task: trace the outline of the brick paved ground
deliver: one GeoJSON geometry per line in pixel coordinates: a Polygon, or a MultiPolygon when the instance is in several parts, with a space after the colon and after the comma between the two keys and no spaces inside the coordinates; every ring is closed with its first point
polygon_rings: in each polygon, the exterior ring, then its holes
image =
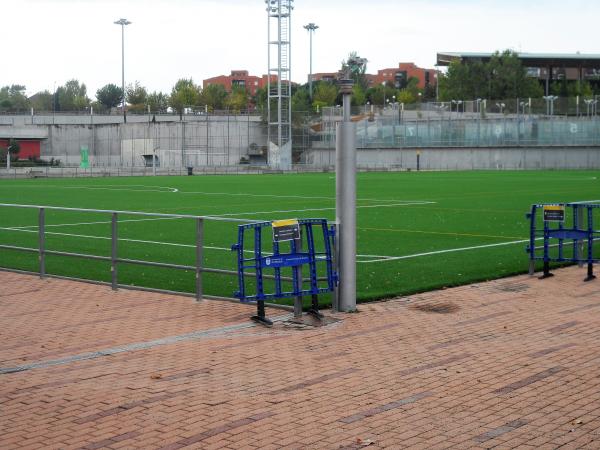
{"type": "MultiPolygon", "coordinates": [[[[328,327],[297,329],[279,322],[272,330],[249,325],[247,318],[254,309],[245,305],[206,301],[198,305],[188,298],[123,290],[115,293],[102,286],[0,272],[0,421],[0,449],[142,448],[146,449],[213,448],[431,448],[600,448],[600,280],[583,284],[584,269],[570,268],[555,272],[558,276],[543,281],[523,276],[360,306],[360,314],[339,315],[343,320],[328,327]]],[[[271,317],[283,315],[283,311],[269,310],[271,317]]]]}

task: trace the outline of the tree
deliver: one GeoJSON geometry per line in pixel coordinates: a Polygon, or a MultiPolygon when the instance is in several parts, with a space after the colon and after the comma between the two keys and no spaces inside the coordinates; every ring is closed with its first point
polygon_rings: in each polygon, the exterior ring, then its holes
{"type": "Polygon", "coordinates": [[[308,89],[307,89],[306,85],[296,88],[292,96],[292,112],[311,112],[312,108],[308,89]]]}
{"type": "Polygon", "coordinates": [[[60,86],[56,91],[57,102],[56,109],[60,111],[75,111],[84,109],[88,107],[90,103],[90,99],[87,96],[87,89],[84,83],[80,84],[78,80],[73,79],[66,82],[64,86],[60,86]]]}
{"type": "MultiPolygon", "coordinates": [[[[267,98],[267,88],[265,87],[256,89],[255,95],[253,96],[252,101],[258,110],[264,114],[266,112],[267,98]]],[[[203,93],[207,91],[210,86],[208,86],[203,92],[203,93]]]]}
{"type": "Polygon", "coordinates": [[[162,112],[166,111],[169,105],[169,99],[167,95],[161,92],[157,92],[155,91],[147,96],[147,103],[151,111],[156,112],[162,112]]]}
{"type": "Polygon", "coordinates": [[[322,81],[317,84],[313,97],[313,106],[316,107],[331,106],[335,105],[335,102],[338,95],[338,88],[333,83],[327,82],[322,81]]]}
{"type": "Polygon", "coordinates": [[[239,87],[234,87],[232,91],[228,96],[225,103],[228,109],[236,113],[238,113],[243,110],[247,109],[249,101],[247,92],[245,88],[239,87]]]}
{"type": "Polygon", "coordinates": [[[96,95],[98,102],[108,109],[118,106],[121,102],[122,98],[122,89],[114,84],[110,83],[97,90],[96,95]]]}
{"type": "Polygon", "coordinates": [[[140,85],[140,84],[137,80],[134,85],[128,85],[126,89],[126,97],[127,101],[130,105],[128,109],[134,111],[143,111],[146,109],[147,97],[148,96],[146,88],[140,85]]]}
{"type": "Polygon", "coordinates": [[[196,106],[200,97],[200,88],[195,84],[191,78],[189,79],[179,79],[172,90],[170,98],[170,106],[179,112],[181,118],[185,109],[183,108],[196,106]]]}
{"type": "Polygon", "coordinates": [[[199,102],[202,105],[206,105],[210,111],[224,109],[225,103],[228,95],[224,87],[220,84],[210,84],[201,92],[199,102]]]}
{"type": "Polygon", "coordinates": [[[0,108],[12,111],[26,111],[29,107],[29,102],[25,94],[26,87],[22,85],[12,85],[10,86],[5,86],[0,89],[0,108]]]}
{"type": "Polygon", "coordinates": [[[372,104],[384,105],[388,100],[391,102],[394,95],[397,95],[398,91],[394,88],[392,83],[388,82],[388,83],[381,85],[377,85],[367,90],[366,94],[368,101],[372,104]]]}
{"type": "Polygon", "coordinates": [[[18,157],[19,152],[20,154],[20,144],[14,139],[9,139],[9,144],[7,148],[8,153],[11,155],[11,160],[16,160],[18,157]]]}
{"type": "Polygon", "coordinates": [[[497,99],[539,97],[544,94],[542,88],[537,80],[528,76],[526,71],[516,53],[507,50],[502,53],[496,52],[486,64],[479,61],[462,63],[456,60],[451,63],[445,76],[438,77],[440,99],[446,101],[453,99],[471,99],[480,98],[497,99]]]}
{"type": "Polygon", "coordinates": [[[34,110],[45,111],[51,111],[52,109],[53,95],[47,90],[34,94],[31,98],[30,96],[29,100],[30,105],[34,110]]]}
{"type": "Polygon", "coordinates": [[[352,93],[352,105],[357,106],[361,106],[365,104],[367,100],[366,92],[360,84],[356,84],[353,86],[352,93]]]}

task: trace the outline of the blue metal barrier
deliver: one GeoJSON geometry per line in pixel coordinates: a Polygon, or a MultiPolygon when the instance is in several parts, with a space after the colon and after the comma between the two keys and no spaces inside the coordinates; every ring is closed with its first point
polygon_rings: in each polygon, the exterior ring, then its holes
{"type": "Polygon", "coordinates": [[[238,290],[234,295],[242,302],[257,301],[257,315],[251,318],[265,325],[273,325],[265,316],[264,301],[294,297],[299,298],[310,295],[312,299],[312,307],[308,312],[318,318],[323,318],[318,311],[318,295],[333,291],[337,282],[337,274],[334,269],[333,260],[333,249],[335,245],[335,227],[329,226],[326,219],[300,219],[296,220],[244,224],[238,227],[238,242],[232,246],[232,251],[237,251],[238,267],[238,290]],[[302,274],[302,266],[308,266],[308,277],[304,278],[302,274]],[[272,231],[272,237],[265,238],[263,230],[272,231]],[[291,272],[289,277],[283,276],[287,269],[291,272]]]}
{"type": "Polygon", "coordinates": [[[536,260],[543,261],[543,275],[539,278],[546,278],[554,275],[550,272],[550,262],[570,262],[582,264],[587,264],[587,276],[584,281],[594,280],[593,264],[599,262],[599,258],[594,258],[593,246],[596,239],[600,238],[600,230],[594,230],[594,211],[600,211],[600,204],[580,203],[558,203],[556,204],[540,204],[532,205],[531,212],[526,216],[530,221],[530,241],[526,251],[529,253],[530,267],[530,274],[534,273],[536,260]],[[543,240],[543,246],[536,246],[537,240],[543,240]],[[551,239],[557,240],[556,244],[551,244],[551,239]],[[552,248],[557,250],[551,254],[552,248]],[[540,210],[542,215],[537,215],[540,210]]]}

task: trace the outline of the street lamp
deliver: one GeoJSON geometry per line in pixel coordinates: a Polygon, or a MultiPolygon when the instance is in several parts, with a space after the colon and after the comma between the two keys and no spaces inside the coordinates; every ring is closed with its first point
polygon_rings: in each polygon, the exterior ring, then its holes
{"type": "Polygon", "coordinates": [[[126,19],[122,18],[114,22],[114,24],[120,25],[122,29],[122,109],[124,121],[126,123],[126,119],[125,96],[125,82],[124,59],[124,30],[125,26],[132,23],[126,19]]]}
{"type": "Polygon", "coordinates": [[[499,109],[501,115],[502,114],[505,107],[506,106],[505,103],[496,103],[496,105],[499,109]]]}
{"type": "Polygon", "coordinates": [[[545,96],[542,98],[546,101],[547,111],[546,110],[547,115],[553,115],[554,111],[554,101],[559,98],[556,96],[551,95],[549,96],[545,96]]]}
{"type": "Polygon", "coordinates": [[[527,114],[526,113],[526,109],[528,105],[528,102],[523,101],[518,104],[521,106],[523,115],[527,114]]]}
{"type": "Polygon", "coordinates": [[[436,102],[439,102],[439,66],[436,64],[435,66],[436,70],[434,74],[434,77],[436,81],[436,102]]]}
{"type": "Polygon", "coordinates": [[[477,108],[477,112],[480,116],[481,114],[481,106],[482,102],[485,102],[485,99],[477,98],[476,101],[477,108]]]}
{"type": "Polygon", "coordinates": [[[596,105],[597,101],[598,100],[590,99],[585,99],[584,102],[586,103],[587,111],[587,115],[589,118],[590,114],[590,105],[592,108],[592,116],[594,112],[594,106],[596,105]]]}
{"type": "Polygon", "coordinates": [[[453,104],[456,104],[457,119],[458,118],[459,110],[459,106],[464,102],[461,100],[451,100],[452,105],[453,104]]]}
{"type": "Polygon", "coordinates": [[[316,24],[312,23],[307,24],[303,27],[309,32],[310,42],[310,64],[309,87],[309,93],[311,102],[313,97],[313,86],[312,81],[313,83],[312,56],[312,49],[313,35],[315,31],[319,28],[316,24]]]}

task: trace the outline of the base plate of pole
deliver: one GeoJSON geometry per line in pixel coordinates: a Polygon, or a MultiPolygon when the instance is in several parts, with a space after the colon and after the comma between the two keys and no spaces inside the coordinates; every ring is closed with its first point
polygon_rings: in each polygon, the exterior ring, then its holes
{"type": "Polygon", "coordinates": [[[251,320],[259,324],[270,328],[271,327],[273,326],[273,322],[269,319],[265,317],[257,316],[259,315],[253,315],[255,316],[251,316],[251,320]]]}
{"type": "Polygon", "coordinates": [[[543,274],[542,276],[538,277],[539,280],[544,279],[554,277],[554,274],[550,273],[546,273],[548,274],[543,274]]]}

